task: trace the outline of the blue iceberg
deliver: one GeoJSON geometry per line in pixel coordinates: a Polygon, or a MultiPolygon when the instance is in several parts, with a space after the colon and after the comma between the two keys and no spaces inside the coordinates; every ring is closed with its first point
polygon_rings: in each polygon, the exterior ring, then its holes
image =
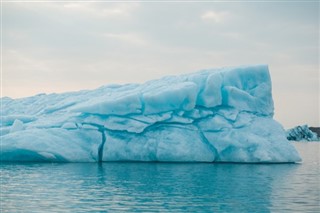
{"type": "Polygon", "coordinates": [[[312,129],[316,129],[315,130],[318,128],[309,128],[308,125],[303,125],[301,126],[297,126],[293,128],[289,129],[286,131],[287,137],[288,140],[295,141],[320,141],[320,137],[318,137],[317,133],[312,131],[312,129]]]}
{"type": "Polygon", "coordinates": [[[250,163],[271,162],[300,162],[299,154],[286,138],[286,133],[282,126],[273,119],[274,108],[271,90],[271,81],[267,65],[259,65],[205,70],[180,76],[168,76],[141,84],[111,85],[103,86],[97,89],[59,94],[41,94],[27,98],[13,99],[6,97],[2,98],[1,121],[1,161],[91,162],[120,161],[156,161],[179,162],[246,162],[250,163]]]}

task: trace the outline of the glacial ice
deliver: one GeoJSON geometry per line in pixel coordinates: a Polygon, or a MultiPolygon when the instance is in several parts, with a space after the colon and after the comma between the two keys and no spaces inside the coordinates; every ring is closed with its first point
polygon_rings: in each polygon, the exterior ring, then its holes
{"type": "Polygon", "coordinates": [[[2,105],[1,112],[1,148],[0,152],[2,161],[29,161],[74,162],[129,161],[209,162],[246,162],[251,163],[270,162],[300,162],[299,154],[286,138],[286,133],[282,126],[273,119],[274,108],[271,91],[271,81],[267,65],[257,65],[205,70],[179,76],[168,76],[141,84],[111,85],[103,86],[94,90],[87,90],[57,94],[41,94],[21,99],[1,98],[2,105]]]}
{"type": "Polygon", "coordinates": [[[287,130],[286,132],[287,138],[288,140],[297,141],[320,141],[320,137],[318,137],[317,133],[312,131],[308,126],[309,125],[303,125],[301,126],[297,126],[293,128],[287,130]]]}

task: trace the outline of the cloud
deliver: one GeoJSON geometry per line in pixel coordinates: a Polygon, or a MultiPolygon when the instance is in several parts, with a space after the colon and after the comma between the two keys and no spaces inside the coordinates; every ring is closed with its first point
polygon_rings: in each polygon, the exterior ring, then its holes
{"type": "MultiPolygon", "coordinates": [[[[42,92],[58,92],[98,87],[104,84],[115,83],[141,82],[166,75],[174,75],[206,68],[263,63],[269,64],[273,84],[276,109],[281,122],[289,127],[300,123],[293,122],[288,115],[304,115],[303,107],[314,104],[314,100],[318,100],[319,76],[319,18],[318,3],[231,3],[164,3],[160,2],[146,3],[90,2],[68,1],[70,2],[32,3],[3,3],[3,62],[5,95],[16,97],[28,96],[42,92]],[[291,104],[279,101],[283,96],[293,96],[296,91],[300,91],[291,104]],[[309,99],[303,98],[304,93],[309,99]],[[300,104],[302,98],[304,103],[300,104]]],[[[316,119],[311,116],[316,114],[314,109],[310,109],[310,115],[304,122],[315,125],[316,119]]],[[[298,120],[304,120],[303,116],[298,120]]]]}
{"type": "Polygon", "coordinates": [[[108,38],[106,39],[111,39],[115,40],[119,42],[124,42],[127,44],[129,44],[143,46],[147,45],[148,43],[145,38],[144,38],[140,35],[133,33],[103,33],[102,36],[108,38]]]}
{"type": "Polygon", "coordinates": [[[201,18],[203,21],[207,21],[217,23],[221,23],[227,20],[230,16],[230,14],[228,12],[224,11],[219,12],[211,11],[206,11],[208,12],[204,12],[201,16],[201,18]]]}
{"type": "Polygon", "coordinates": [[[113,2],[103,4],[102,2],[98,3],[90,2],[83,2],[79,3],[65,3],[63,6],[63,10],[68,11],[79,12],[83,13],[88,14],[94,17],[105,18],[130,18],[134,12],[138,9],[140,4],[135,2],[131,3],[132,4],[116,3],[111,3],[113,2]]]}

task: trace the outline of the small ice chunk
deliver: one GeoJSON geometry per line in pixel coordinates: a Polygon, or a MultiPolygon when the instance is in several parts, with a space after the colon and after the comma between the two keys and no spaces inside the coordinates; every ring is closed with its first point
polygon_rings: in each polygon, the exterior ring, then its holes
{"type": "Polygon", "coordinates": [[[23,130],[24,129],[24,125],[23,122],[18,119],[16,119],[10,129],[10,133],[11,133],[23,130]]]}

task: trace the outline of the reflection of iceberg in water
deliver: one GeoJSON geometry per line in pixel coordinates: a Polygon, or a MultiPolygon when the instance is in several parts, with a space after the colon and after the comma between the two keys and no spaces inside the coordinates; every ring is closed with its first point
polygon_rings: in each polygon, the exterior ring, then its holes
{"type": "Polygon", "coordinates": [[[74,92],[59,94],[39,95],[21,99],[2,98],[1,147],[1,160],[6,161],[48,161],[59,162],[144,161],[221,162],[296,162],[300,160],[299,156],[295,149],[287,140],[283,129],[280,124],[273,120],[273,103],[271,91],[271,82],[267,65],[229,68],[203,71],[186,75],[176,76],[170,76],[140,84],[114,85],[101,87],[95,90],[74,92]]]}
{"type": "MultiPolygon", "coordinates": [[[[94,211],[99,212],[103,211],[118,212],[151,211],[164,212],[169,211],[174,212],[270,212],[270,208],[276,211],[282,208],[275,209],[272,205],[277,205],[270,202],[275,198],[277,202],[281,202],[281,196],[273,191],[283,190],[285,181],[289,180],[300,166],[296,164],[279,164],[275,165],[265,164],[204,164],[136,163],[118,163],[80,164],[28,164],[2,165],[3,177],[2,199],[8,201],[3,203],[3,208],[10,210],[10,205],[14,205],[15,211],[21,210],[31,212],[33,207],[38,210],[57,212],[62,205],[64,210],[71,212],[87,212],[94,211]],[[25,189],[35,189],[28,198],[30,192],[25,189]],[[15,183],[19,183],[22,187],[15,187],[15,183]]],[[[295,193],[294,187],[288,187],[287,193],[295,193]]]]}

